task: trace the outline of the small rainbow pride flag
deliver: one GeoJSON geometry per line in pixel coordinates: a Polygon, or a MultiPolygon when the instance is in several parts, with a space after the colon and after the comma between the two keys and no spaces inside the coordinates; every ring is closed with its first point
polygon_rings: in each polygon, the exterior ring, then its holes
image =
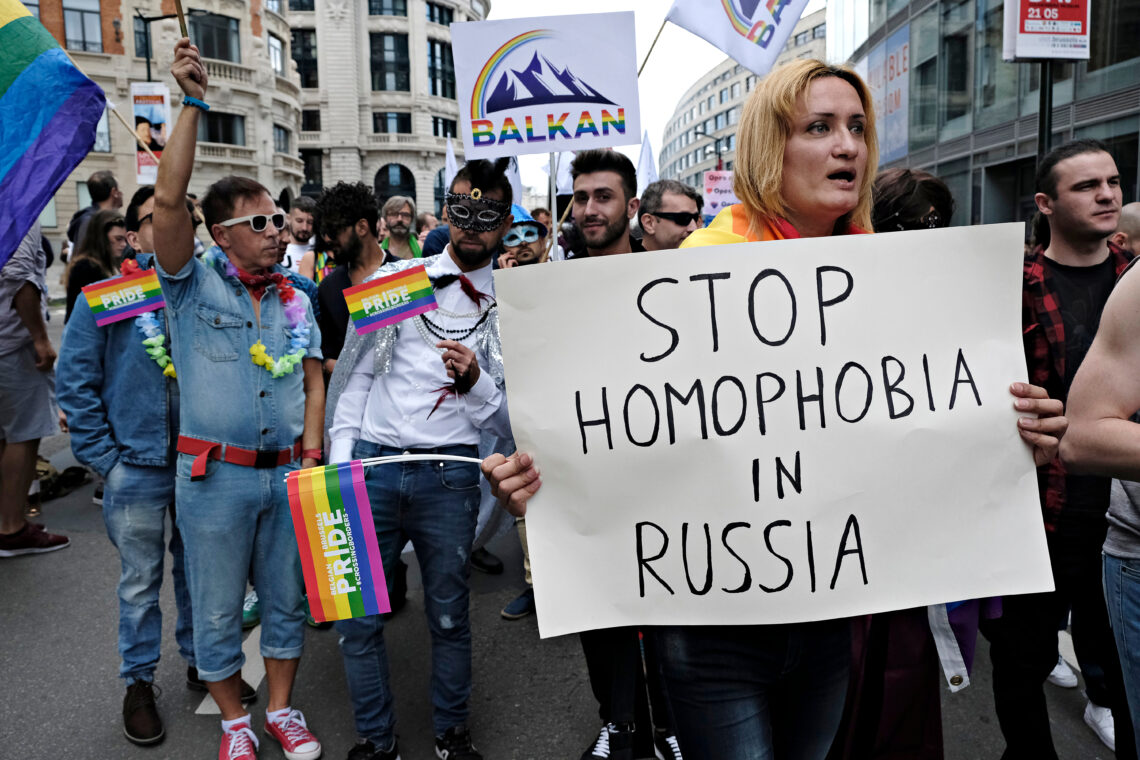
{"type": "Polygon", "coordinates": [[[424,266],[420,265],[346,289],[344,293],[350,315],[358,334],[364,334],[438,308],[433,289],[424,266]]]}
{"type": "Polygon", "coordinates": [[[102,281],[83,287],[82,291],[86,298],[98,326],[103,326],[164,307],[164,299],[156,270],[151,269],[102,281]]]}
{"type": "Polygon", "coordinates": [[[0,0],[0,143],[3,147],[0,157],[0,267],[11,256],[59,187],[94,146],[97,124],[104,112],[105,98],[103,91],[74,66],[57,42],[23,4],[14,0],[0,0]]]}
{"type": "Polygon", "coordinates": [[[311,612],[316,621],[339,620],[389,612],[391,609],[369,501],[365,487],[362,461],[356,461],[289,472],[286,481],[288,495],[311,612]]]}

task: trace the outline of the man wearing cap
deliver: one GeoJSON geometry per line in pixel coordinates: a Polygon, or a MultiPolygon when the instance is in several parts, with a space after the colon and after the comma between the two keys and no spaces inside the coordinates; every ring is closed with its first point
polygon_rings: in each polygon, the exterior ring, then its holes
{"type": "Polygon", "coordinates": [[[541,223],[537,221],[519,204],[512,204],[513,224],[501,243],[505,252],[499,258],[499,267],[508,267],[534,264],[548,260],[546,249],[547,228],[541,223]]]}

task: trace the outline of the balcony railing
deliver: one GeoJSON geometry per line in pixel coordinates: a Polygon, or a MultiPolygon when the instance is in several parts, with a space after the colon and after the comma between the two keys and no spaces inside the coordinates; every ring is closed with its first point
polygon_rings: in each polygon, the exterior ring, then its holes
{"type": "Polygon", "coordinates": [[[218,143],[209,143],[199,142],[197,148],[197,159],[202,161],[245,164],[256,165],[256,152],[254,148],[218,143]]]}
{"type": "Polygon", "coordinates": [[[211,82],[224,81],[248,85],[252,85],[254,80],[253,69],[244,65],[213,59],[205,59],[208,76],[211,82]]]}

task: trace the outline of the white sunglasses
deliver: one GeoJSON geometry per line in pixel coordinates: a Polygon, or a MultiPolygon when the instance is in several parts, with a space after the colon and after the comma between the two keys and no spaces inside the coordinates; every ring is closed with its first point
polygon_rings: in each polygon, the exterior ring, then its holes
{"type": "Polygon", "coordinates": [[[271,220],[275,228],[279,231],[285,228],[285,215],[281,213],[275,213],[270,215],[262,214],[250,215],[231,219],[218,223],[220,226],[229,227],[248,222],[254,232],[260,233],[265,230],[271,220]]]}

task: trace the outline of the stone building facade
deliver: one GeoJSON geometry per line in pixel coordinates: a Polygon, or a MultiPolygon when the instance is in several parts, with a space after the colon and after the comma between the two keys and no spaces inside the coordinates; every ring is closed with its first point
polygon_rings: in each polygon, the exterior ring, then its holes
{"type": "MultiPolygon", "coordinates": [[[[237,173],[257,179],[274,193],[296,197],[303,183],[303,165],[298,155],[301,114],[300,81],[289,54],[290,29],[279,0],[188,0],[190,35],[202,51],[208,71],[210,111],[202,125],[191,192],[201,195],[209,184],[226,174],[237,173]]],[[[131,123],[130,83],[147,81],[147,59],[152,79],[171,88],[171,127],[181,111],[181,94],[169,73],[179,29],[173,0],[43,0],[25,3],[79,66],[131,123]]],[[[53,243],[61,243],[73,212],[89,204],[85,180],[96,170],[113,171],[127,200],[136,188],[135,140],[110,111],[99,124],[95,148],[63,184],[41,217],[43,230],[53,243]]]]}
{"type": "Polygon", "coordinates": [[[455,68],[451,48],[450,23],[485,19],[490,9],[490,0],[289,0],[287,17],[292,30],[292,55],[301,78],[301,107],[300,156],[305,168],[304,192],[311,194],[338,181],[361,181],[374,187],[381,200],[395,194],[413,196],[420,209],[438,208],[443,196],[442,180],[447,138],[451,137],[461,163],[462,142],[457,129],[458,107],[455,97],[455,68]]]}

